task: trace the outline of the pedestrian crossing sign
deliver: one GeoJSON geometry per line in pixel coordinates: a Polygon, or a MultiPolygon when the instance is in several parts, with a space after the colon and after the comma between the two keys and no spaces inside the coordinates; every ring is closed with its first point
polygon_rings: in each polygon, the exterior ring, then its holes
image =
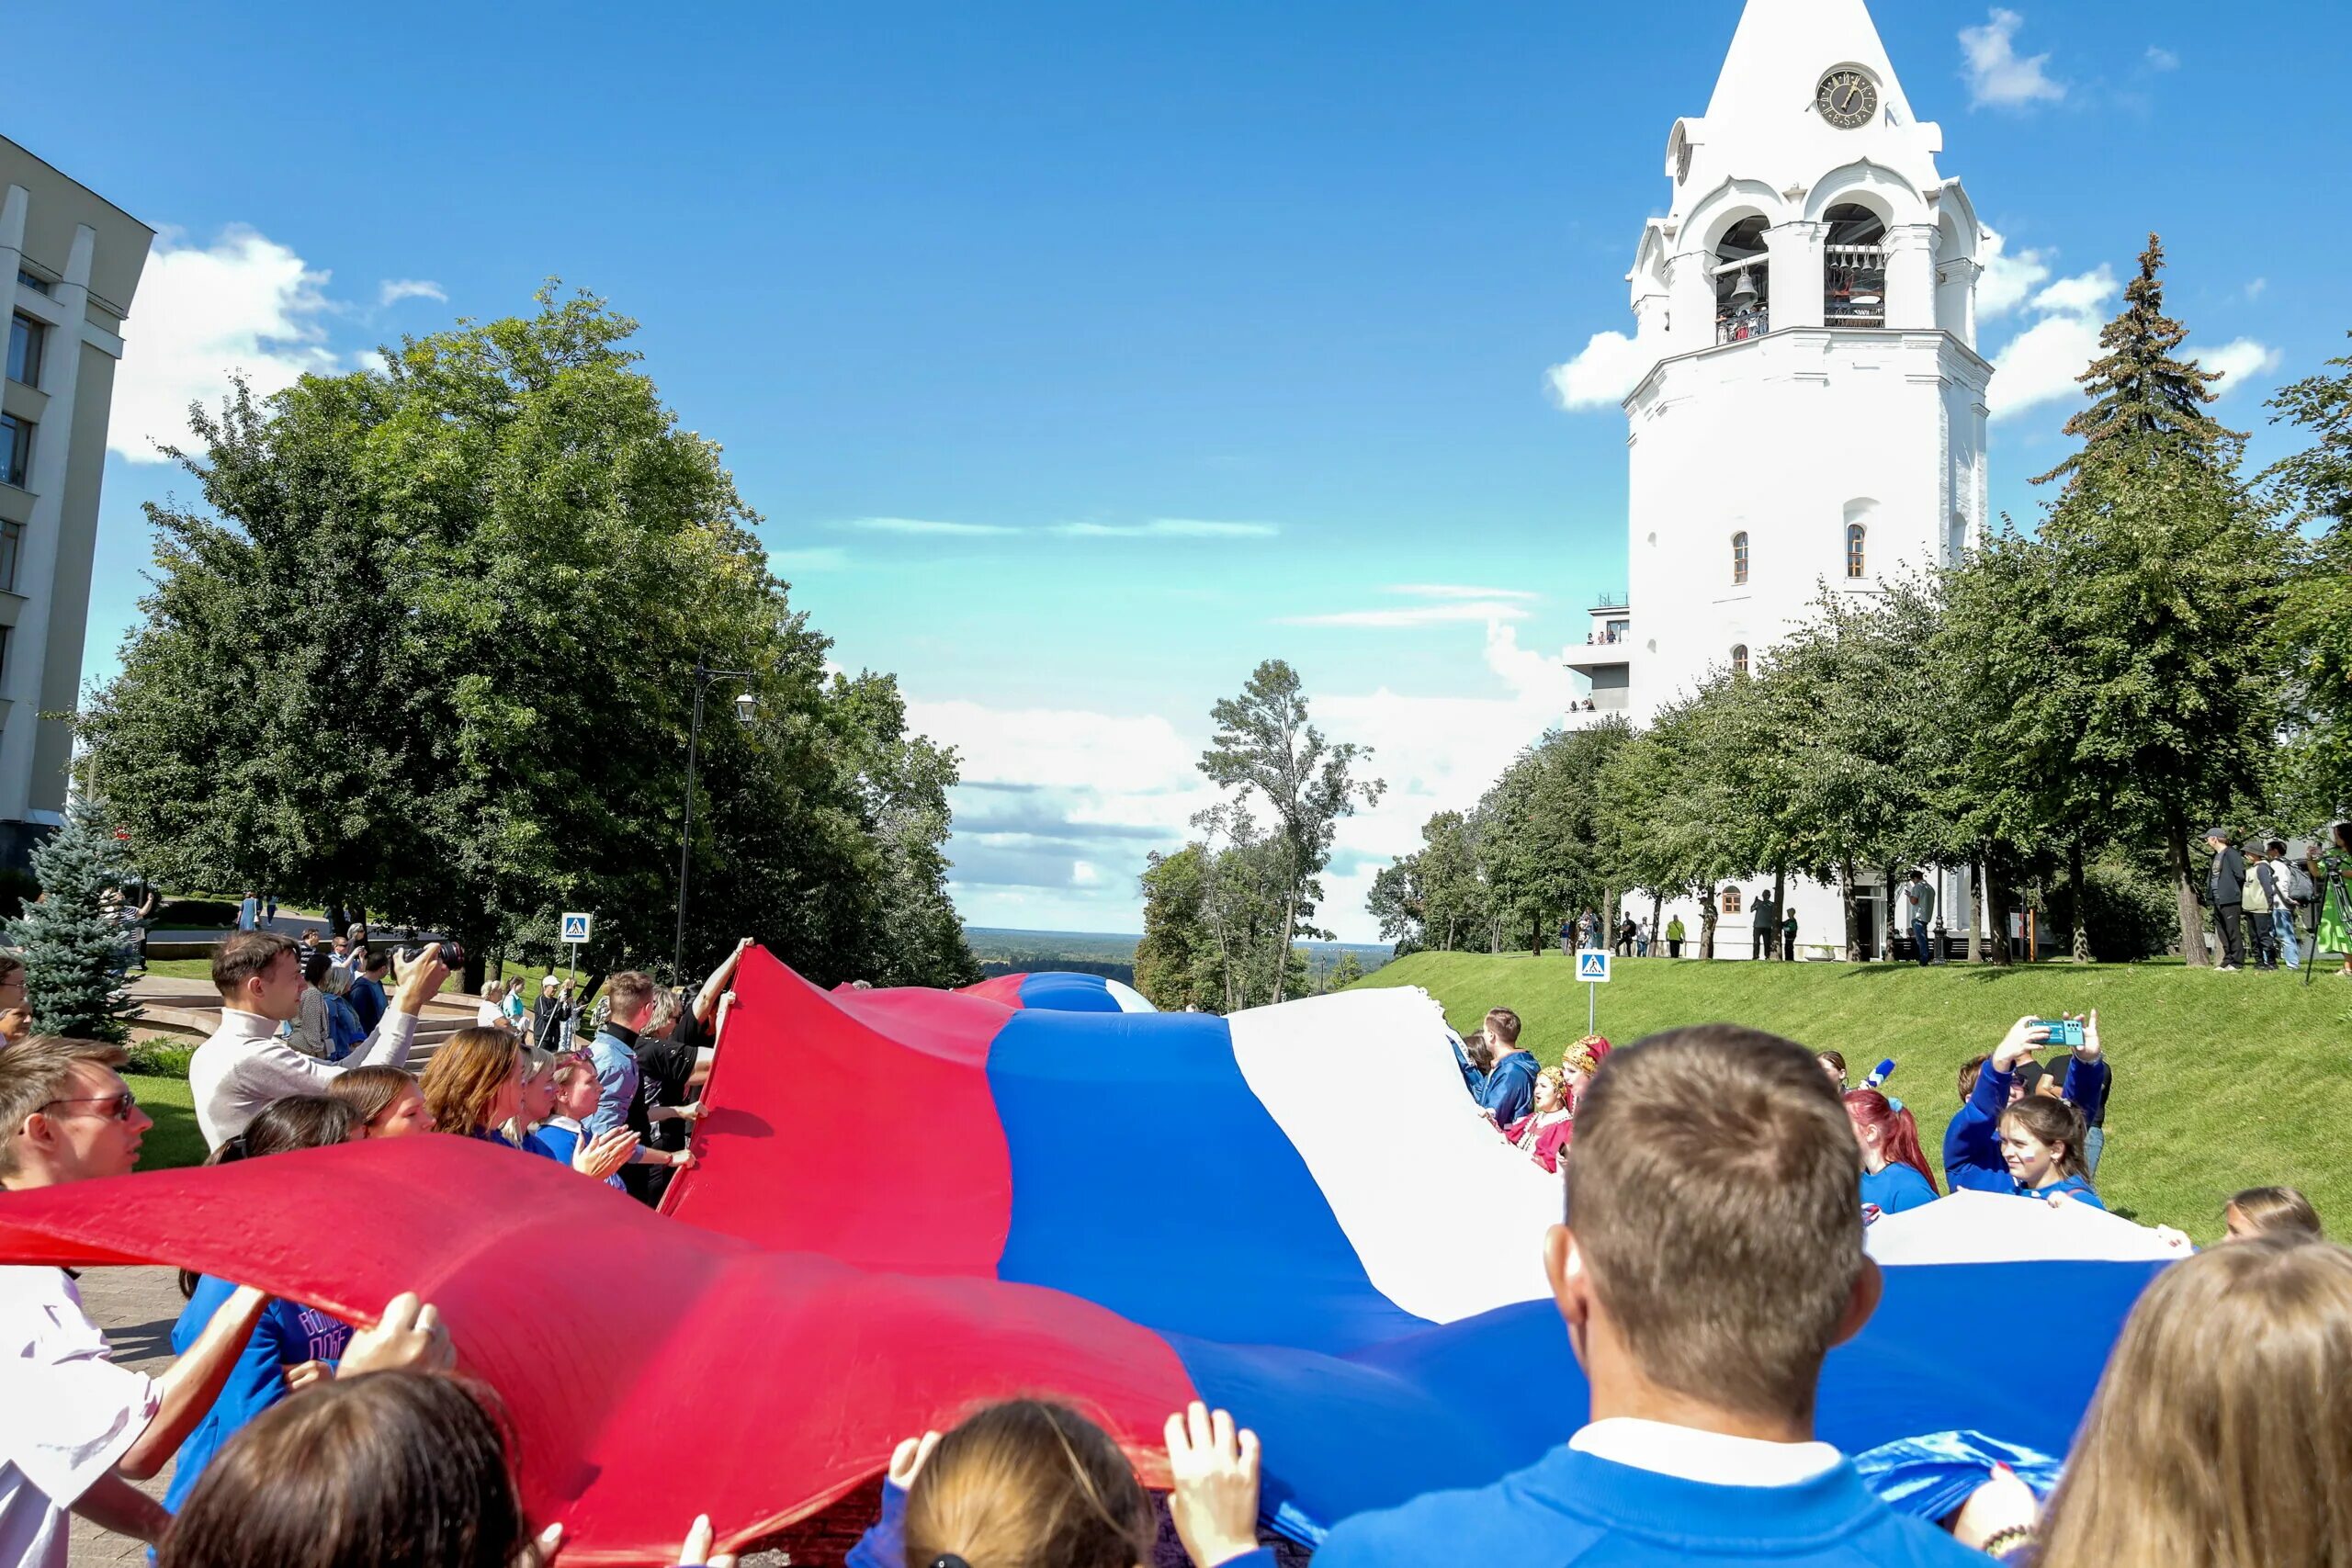
{"type": "Polygon", "coordinates": [[[594,915],[587,912],[563,912],[561,916],[561,942],[572,944],[586,943],[590,939],[594,915]]]}
{"type": "Polygon", "coordinates": [[[1610,982],[1611,955],[1607,952],[1589,949],[1577,953],[1577,972],[1576,976],[1578,982],[1598,984],[1610,982]]]}

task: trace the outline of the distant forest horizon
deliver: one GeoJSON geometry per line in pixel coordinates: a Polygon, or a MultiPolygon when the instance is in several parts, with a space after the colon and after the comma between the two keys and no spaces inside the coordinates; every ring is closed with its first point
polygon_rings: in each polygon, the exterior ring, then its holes
{"type": "MultiPolygon", "coordinates": [[[[1136,934],[1036,931],[966,925],[967,939],[989,977],[1009,974],[1058,971],[1096,975],[1133,984],[1135,951],[1142,937],[1136,934]]],[[[1353,953],[1366,974],[1392,960],[1392,944],[1302,942],[1295,944],[1307,953],[1310,972],[1317,976],[1337,964],[1342,953],[1353,953]]]]}

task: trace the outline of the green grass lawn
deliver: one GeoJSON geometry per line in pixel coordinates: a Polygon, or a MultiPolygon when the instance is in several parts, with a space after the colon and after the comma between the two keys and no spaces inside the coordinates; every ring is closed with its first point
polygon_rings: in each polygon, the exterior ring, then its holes
{"type": "Polygon", "coordinates": [[[138,1168],[151,1170],[201,1164],[207,1152],[196,1118],[190,1087],[185,1076],[163,1077],[127,1072],[123,1077],[143,1110],[156,1123],[143,1140],[138,1168]]]}
{"type": "MultiPolygon", "coordinates": [[[[2098,1187],[2109,1206],[2146,1224],[2174,1224],[2204,1243],[2219,1236],[2222,1202],[2235,1190],[2275,1182],[2300,1186],[2337,1226],[2352,1226],[2352,1080],[2345,1046],[2352,1037],[2352,984],[2323,970],[2306,990],[2299,976],[2194,971],[2174,964],[1976,966],[1794,964],[1620,959],[1599,996],[1599,1032],[1620,1044],[1675,1024],[1727,1021],[1783,1034],[1815,1049],[1838,1049],[1857,1080],[1885,1055],[1900,1063],[1889,1089],[1915,1112],[1931,1163],[1939,1168],[1942,1134],[1957,1106],[1956,1071],[1970,1055],[1990,1051],[2017,1018],[2098,1009],[2114,1077],[2098,1187]]],[[[1440,1000],[1457,1030],[1475,1029],[1490,1005],[1514,1008],[1528,1030],[1521,1042],[1548,1064],[1586,1030],[1587,991],[1561,955],[1430,953],[1401,958],[1365,979],[1363,987],[1420,986],[1440,1000]]]]}
{"type": "MultiPolygon", "coordinates": [[[[147,959],[143,966],[146,975],[209,984],[210,958],[147,959]]],[[[536,998],[541,978],[550,971],[545,967],[509,964],[503,972],[507,977],[520,976],[526,981],[526,998],[536,998]]],[[[442,989],[445,995],[462,989],[461,976],[454,973],[442,989]]],[[[552,972],[561,977],[566,972],[560,964],[552,972]]]]}

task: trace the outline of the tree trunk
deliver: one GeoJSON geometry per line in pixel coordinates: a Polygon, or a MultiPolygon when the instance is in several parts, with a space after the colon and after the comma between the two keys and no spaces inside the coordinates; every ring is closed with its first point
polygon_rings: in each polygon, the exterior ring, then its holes
{"type": "Polygon", "coordinates": [[[1973,964],[1983,961],[1982,931],[1983,891],[1983,869],[1981,862],[1972,858],[1969,866],[1970,903],[1966,946],[1966,961],[1973,964]]]}
{"type": "Polygon", "coordinates": [[[1652,897],[1652,912],[1649,923],[1651,948],[1654,955],[1658,955],[1658,950],[1664,941],[1662,917],[1662,896],[1654,891],[1652,897]]]}
{"type": "Polygon", "coordinates": [[[1711,962],[1715,958],[1715,938],[1718,921],[1718,888],[1712,884],[1703,889],[1701,904],[1702,926],[1700,936],[1701,959],[1711,962]]]}
{"type": "Polygon", "coordinates": [[[1786,918],[1786,873],[1784,867],[1776,867],[1773,892],[1775,928],[1770,932],[1766,949],[1767,959],[1778,957],[1781,952],[1781,935],[1779,926],[1786,918]]]}
{"type": "Polygon", "coordinates": [[[1544,952],[1544,932],[1545,919],[1540,912],[1531,913],[1531,956],[1540,959],[1544,952]]]}
{"type": "Polygon", "coordinates": [[[1989,956],[1992,963],[2004,966],[2011,962],[2012,952],[2008,935],[2008,906],[1998,862],[1988,849],[1983,859],[1986,924],[1990,947],[1989,956]]]}
{"type": "Polygon", "coordinates": [[[2071,959],[2079,964],[2090,962],[2091,952],[2087,932],[2087,908],[2086,877],[2083,840],[2077,834],[2069,844],[2068,871],[2072,915],[2071,959]]]}
{"type": "Polygon", "coordinates": [[[1285,897],[1283,922],[1277,935],[1275,964],[1272,984],[1272,1003],[1278,1005],[1283,1001],[1291,948],[1291,934],[1295,925],[1296,896],[1293,893],[1285,897]]]}
{"type": "Polygon", "coordinates": [[[1860,928],[1860,903],[1856,889],[1857,866],[1849,858],[1840,862],[1838,870],[1844,926],[1846,961],[1850,964],[1861,963],[1861,942],[1860,928]]]}
{"type": "Polygon", "coordinates": [[[2209,967],[2201,899],[2190,865],[2185,826],[2177,821],[2167,824],[2167,847],[2175,873],[2181,944],[2185,965],[2190,967],[2209,967]]]}

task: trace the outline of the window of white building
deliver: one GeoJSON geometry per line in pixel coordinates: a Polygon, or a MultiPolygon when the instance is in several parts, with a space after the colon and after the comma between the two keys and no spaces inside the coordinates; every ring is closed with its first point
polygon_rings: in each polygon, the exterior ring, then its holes
{"type": "Polygon", "coordinates": [[[7,378],[28,386],[38,386],[46,332],[44,325],[18,313],[11,318],[6,372],[7,378]]]}
{"type": "Polygon", "coordinates": [[[26,484],[28,472],[31,439],[34,428],[32,423],[0,412],[0,481],[21,488],[26,484]]]}
{"type": "Polygon", "coordinates": [[[1735,677],[1745,678],[1749,672],[1749,650],[1746,644],[1733,646],[1731,652],[1731,668],[1735,677]]]}
{"type": "Polygon", "coordinates": [[[1732,581],[1735,586],[1746,585],[1749,579],[1749,535],[1742,530],[1732,536],[1732,581]]]}
{"type": "Polygon", "coordinates": [[[1825,256],[1825,321],[1832,327],[1882,328],[1885,325],[1886,271],[1885,230],[1882,220],[1867,208],[1849,203],[1832,206],[1824,216],[1827,228],[1825,256]]]}
{"type": "Polygon", "coordinates": [[[21,525],[14,522],[0,523],[0,591],[15,592],[21,553],[23,529],[21,525]]]}
{"type": "Polygon", "coordinates": [[[1770,280],[1765,232],[1767,220],[1760,216],[1743,220],[1728,231],[1717,246],[1715,277],[1717,344],[1729,344],[1760,336],[1769,332],[1770,280]]]}
{"type": "Polygon", "coordinates": [[[1846,532],[1846,574],[1849,580],[1859,580],[1867,576],[1867,530],[1864,525],[1858,523],[1848,525],[1846,532]]]}

